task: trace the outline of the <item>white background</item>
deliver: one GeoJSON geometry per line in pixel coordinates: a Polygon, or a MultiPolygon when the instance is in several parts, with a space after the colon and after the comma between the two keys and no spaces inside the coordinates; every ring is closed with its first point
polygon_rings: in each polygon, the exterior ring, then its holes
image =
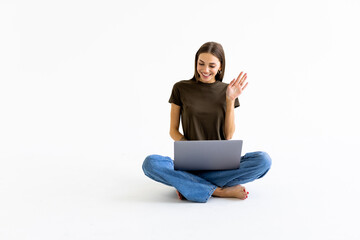
{"type": "Polygon", "coordinates": [[[360,235],[356,228],[359,221],[359,154],[360,118],[359,114],[360,16],[360,2],[355,0],[331,1],[178,1],[11,1],[1,0],[0,5],[0,239],[118,239],[126,234],[153,239],[231,237],[283,239],[359,239],[360,235]],[[205,205],[178,201],[173,189],[151,181],[142,174],[141,165],[144,158],[153,153],[172,156],[173,142],[169,135],[169,98],[173,84],[177,81],[192,78],[194,71],[194,56],[199,47],[207,41],[217,41],[224,47],[226,58],[226,71],[224,81],[228,83],[242,71],[247,72],[249,85],[239,100],[241,105],[236,111],[236,131],[233,139],[244,139],[244,152],[261,150],[268,152],[273,159],[272,169],[265,178],[247,185],[251,197],[245,201],[212,198],[205,205]]]}

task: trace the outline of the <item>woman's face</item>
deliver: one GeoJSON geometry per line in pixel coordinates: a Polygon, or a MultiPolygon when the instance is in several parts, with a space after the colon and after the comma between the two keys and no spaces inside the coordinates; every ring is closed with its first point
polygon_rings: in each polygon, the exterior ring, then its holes
{"type": "Polygon", "coordinates": [[[201,53],[198,58],[197,65],[197,71],[200,76],[200,81],[204,83],[212,83],[216,81],[215,76],[219,70],[221,70],[220,62],[218,58],[213,55],[209,53],[201,53]]]}

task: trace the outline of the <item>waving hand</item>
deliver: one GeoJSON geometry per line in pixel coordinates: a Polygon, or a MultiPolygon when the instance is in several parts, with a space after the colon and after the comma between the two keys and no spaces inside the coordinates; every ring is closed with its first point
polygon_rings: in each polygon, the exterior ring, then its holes
{"type": "Polygon", "coordinates": [[[226,95],[227,99],[231,100],[235,100],[238,96],[240,96],[248,84],[248,82],[245,83],[245,82],[247,78],[247,73],[244,74],[244,76],[242,71],[237,78],[236,80],[234,79],[230,82],[227,88],[226,95]]]}

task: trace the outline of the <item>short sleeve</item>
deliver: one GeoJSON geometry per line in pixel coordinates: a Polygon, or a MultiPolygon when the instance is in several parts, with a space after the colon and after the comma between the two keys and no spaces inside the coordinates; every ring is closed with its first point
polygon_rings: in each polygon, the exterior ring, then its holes
{"type": "Polygon", "coordinates": [[[177,84],[174,84],[171,94],[170,98],[168,102],[171,103],[173,103],[179,106],[182,106],[182,102],[180,97],[179,84],[175,83],[177,84]]]}
{"type": "Polygon", "coordinates": [[[236,98],[234,104],[234,108],[236,108],[240,106],[240,104],[238,98],[236,98]]]}

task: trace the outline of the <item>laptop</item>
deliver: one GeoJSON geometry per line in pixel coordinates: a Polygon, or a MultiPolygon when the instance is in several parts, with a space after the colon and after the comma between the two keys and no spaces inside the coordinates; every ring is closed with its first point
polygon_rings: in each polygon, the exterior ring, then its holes
{"type": "Polygon", "coordinates": [[[202,140],[198,141],[174,141],[174,170],[184,170],[188,171],[195,170],[224,170],[235,169],[239,168],[240,164],[241,157],[241,153],[243,141],[241,140],[202,140]]]}

